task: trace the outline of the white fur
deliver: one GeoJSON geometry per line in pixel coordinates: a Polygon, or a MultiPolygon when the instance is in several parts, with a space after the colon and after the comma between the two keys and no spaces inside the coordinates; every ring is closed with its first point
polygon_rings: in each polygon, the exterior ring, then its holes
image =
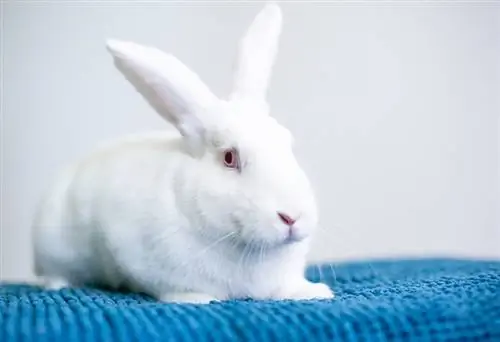
{"type": "Polygon", "coordinates": [[[172,135],[162,132],[127,138],[99,150],[67,170],[41,203],[34,224],[35,271],[41,277],[47,278],[48,287],[95,285],[122,287],[147,293],[163,301],[205,303],[215,300],[249,297],[257,299],[305,299],[334,297],[331,291],[325,284],[313,284],[303,277],[309,241],[317,222],[316,203],[307,178],[293,155],[291,133],[269,116],[264,98],[281,24],[281,13],[277,5],[269,4],[262,10],[241,42],[235,91],[228,101],[218,100],[195,74],[174,57],[155,49],[127,42],[109,41],[108,48],[117,67],[159,114],[178,129],[181,135],[172,135]],[[237,148],[241,156],[242,172],[226,168],[223,163],[223,151],[227,148],[237,148]],[[277,216],[278,211],[298,217],[291,240],[287,240],[288,228],[277,216]],[[256,63],[252,63],[252,51],[256,51],[256,63]],[[248,77],[254,73],[259,77],[248,77]]]}
{"type": "Polygon", "coordinates": [[[278,42],[281,31],[282,23],[282,17],[280,8],[276,5],[271,3],[259,13],[241,40],[239,45],[238,58],[235,65],[233,91],[231,95],[231,100],[244,99],[246,98],[254,102],[264,102],[272,67],[274,63],[278,48],[278,42]]]}

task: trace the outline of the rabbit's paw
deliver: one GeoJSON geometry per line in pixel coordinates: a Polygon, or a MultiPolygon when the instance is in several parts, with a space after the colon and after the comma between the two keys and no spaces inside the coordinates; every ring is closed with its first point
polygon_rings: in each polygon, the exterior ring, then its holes
{"type": "Polygon", "coordinates": [[[334,298],[334,294],[332,290],[326,285],[322,283],[314,283],[306,281],[297,289],[289,295],[289,299],[303,300],[320,299],[330,299],[334,298]]]}
{"type": "Polygon", "coordinates": [[[208,304],[211,302],[218,300],[214,297],[204,293],[186,292],[177,292],[173,293],[166,293],[158,297],[159,301],[174,303],[180,303],[201,304],[208,304]]]}
{"type": "Polygon", "coordinates": [[[60,277],[44,277],[43,280],[43,287],[47,290],[52,291],[56,291],[60,290],[64,288],[70,287],[70,283],[65,279],[60,277]]]}

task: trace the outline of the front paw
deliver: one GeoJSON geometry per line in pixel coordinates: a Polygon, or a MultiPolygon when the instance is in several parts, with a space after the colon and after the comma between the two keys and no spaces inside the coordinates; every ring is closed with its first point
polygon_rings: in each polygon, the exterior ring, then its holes
{"type": "Polygon", "coordinates": [[[299,287],[296,291],[291,294],[290,298],[300,300],[323,299],[330,299],[334,298],[334,294],[332,290],[326,285],[322,283],[305,282],[302,286],[299,287]]]}
{"type": "Polygon", "coordinates": [[[67,287],[70,287],[70,283],[66,280],[64,278],[56,277],[45,277],[43,280],[43,287],[47,290],[57,291],[67,287]]]}
{"type": "Polygon", "coordinates": [[[178,292],[174,293],[167,293],[162,295],[158,298],[160,301],[181,304],[179,303],[202,304],[208,304],[211,302],[218,300],[214,297],[203,293],[185,292],[178,292]]]}

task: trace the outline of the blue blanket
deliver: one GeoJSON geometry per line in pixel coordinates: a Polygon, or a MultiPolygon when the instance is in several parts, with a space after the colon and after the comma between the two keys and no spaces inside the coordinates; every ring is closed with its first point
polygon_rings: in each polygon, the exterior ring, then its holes
{"type": "Polygon", "coordinates": [[[324,280],[336,290],[337,298],[331,301],[290,301],[274,302],[234,301],[211,304],[206,306],[164,304],[139,294],[114,293],[93,289],[70,289],[48,292],[32,286],[5,284],[0,287],[0,341],[11,342],[23,341],[52,342],[93,341],[337,341],[500,341],[500,261],[442,260],[409,260],[365,262],[315,266],[308,269],[308,276],[312,281],[324,280]]]}

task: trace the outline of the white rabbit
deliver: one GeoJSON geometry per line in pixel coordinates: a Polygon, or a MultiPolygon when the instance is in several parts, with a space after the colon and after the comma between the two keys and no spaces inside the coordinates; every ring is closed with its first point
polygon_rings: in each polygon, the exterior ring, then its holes
{"type": "Polygon", "coordinates": [[[271,2],[257,15],[240,44],[233,91],[227,100],[218,99],[191,70],[171,55],[130,42],[111,40],[106,44],[117,68],[162,117],[178,129],[181,134],[154,133],[128,139],[99,150],[67,171],[40,205],[33,228],[35,273],[52,289],[68,286],[102,285],[114,288],[123,287],[148,294],[162,301],[198,303],[239,298],[268,299],[296,299],[333,298],[333,293],[326,284],[308,282],[304,277],[309,241],[317,223],[317,210],[313,193],[306,176],[294,157],[290,132],[270,117],[266,97],[268,82],[275,57],[281,28],[281,9],[271,2]]]}

